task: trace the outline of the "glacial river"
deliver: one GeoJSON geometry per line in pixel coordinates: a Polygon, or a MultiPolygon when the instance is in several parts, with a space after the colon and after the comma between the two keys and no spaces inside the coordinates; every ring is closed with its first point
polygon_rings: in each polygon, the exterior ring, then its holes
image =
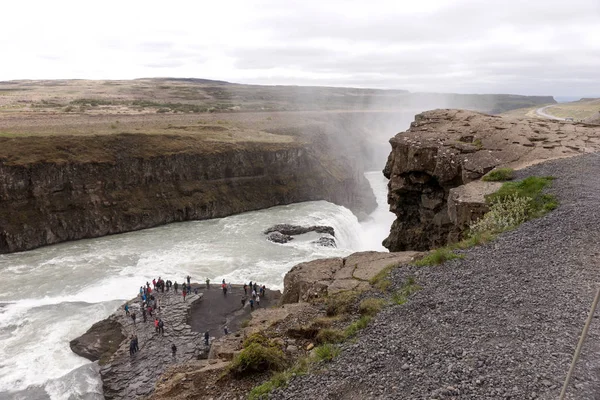
{"type": "Polygon", "coordinates": [[[348,209],[323,201],[301,203],[241,214],[219,219],[178,223],[141,231],[60,244],[25,252],[0,256],[0,273],[2,289],[0,293],[0,399],[73,399],[103,399],[97,364],[71,353],[69,341],[85,332],[92,324],[109,316],[126,300],[135,296],[140,285],[159,276],[181,282],[188,273],[194,281],[204,281],[207,277],[215,282],[225,279],[234,283],[253,281],[281,290],[284,274],[296,264],[313,259],[346,255],[361,250],[385,250],[381,245],[394,218],[386,204],[387,181],[379,171],[366,173],[377,198],[379,208],[360,224],[348,209]],[[289,244],[281,245],[268,242],[261,231],[277,223],[334,226],[338,248],[327,248],[310,243],[320,236],[312,233],[299,236],[289,244]]]}

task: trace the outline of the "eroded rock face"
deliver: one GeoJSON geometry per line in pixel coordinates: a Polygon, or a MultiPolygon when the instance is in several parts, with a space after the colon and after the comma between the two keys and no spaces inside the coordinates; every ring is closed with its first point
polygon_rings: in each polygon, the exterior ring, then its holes
{"type": "MultiPolygon", "coordinates": [[[[383,174],[390,179],[388,186],[388,204],[397,217],[393,224],[389,235],[383,243],[390,251],[425,250],[443,245],[458,238],[471,218],[478,218],[485,211],[485,205],[480,202],[461,201],[461,194],[457,192],[449,204],[450,190],[477,180],[496,167],[505,166],[517,168],[551,159],[571,156],[600,149],[600,131],[585,125],[542,120],[508,118],[461,110],[433,110],[417,115],[409,130],[398,134],[390,140],[392,148],[383,174]]],[[[471,193],[469,198],[478,197],[482,199],[487,187],[477,196],[471,193]]]]}
{"type": "Polygon", "coordinates": [[[365,290],[370,287],[368,281],[388,266],[408,263],[420,253],[411,251],[395,253],[375,252],[357,252],[345,258],[337,258],[321,259],[299,264],[293,267],[286,275],[284,279],[284,292],[281,299],[282,304],[305,302],[346,290],[365,290]]]}
{"type": "Polygon", "coordinates": [[[336,244],[335,239],[334,239],[330,237],[320,237],[319,239],[313,242],[311,242],[320,246],[327,247],[337,247],[336,244]]]}
{"type": "Polygon", "coordinates": [[[326,148],[314,149],[316,145],[297,142],[279,143],[209,144],[191,136],[124,135],[61,137],[44,140],[34,137],[0,138],[0,253],[20,251],[69,240],[95,237],[141,229],[178,221],[215,218],[280,205],[313,200],[325,200],[347,207],[356,212],[371,212],[377,205],[367,180],[359,169],[343,158],[324,160],[326,148]],[[32,149],[30,158],[10,161],[11,146],[32,149]],[[161,141],[180,143],[176,149],[162,152],[161,141]],[[54,158],[50,160],[43,155],[52,153],[54,158]],[[63,149],[80,149],[69,153],[63,149]]]}

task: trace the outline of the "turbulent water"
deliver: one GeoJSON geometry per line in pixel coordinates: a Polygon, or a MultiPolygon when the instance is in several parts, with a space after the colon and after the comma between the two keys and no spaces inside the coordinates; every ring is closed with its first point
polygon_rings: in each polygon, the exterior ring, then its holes
{"type": "Polygon", "coordinates": [[[56,245],[30,251],[0,256],[0,271],[3,282],[0,294],[0,399],[103,399],[97,364],[71,353],[69,341],[85,332],[93,323],[109,316],[125,300],[135,296],[140,285],[159,276],[181,282],[188,273],[196,281],[225,279],[234,283],[250,281],[281,289],[285,273],[297,263],[318,258],[342,256],[361,250],[385,250],[380,244],[389,231],[394,216],[388,212],[385,198],[387,181],[379,171],[366,174],[377,197],[379,206],[369,219],[361,223],[346,208],[322,201],[294,204],[212,220],[179,223],[141,231],[56,245]],[[338,248],[320,247],[311,242],[323,235],[313,233],[302,235],[284,245],[268,242],[261,231],[277,223],[334,226],[338,248]]]}

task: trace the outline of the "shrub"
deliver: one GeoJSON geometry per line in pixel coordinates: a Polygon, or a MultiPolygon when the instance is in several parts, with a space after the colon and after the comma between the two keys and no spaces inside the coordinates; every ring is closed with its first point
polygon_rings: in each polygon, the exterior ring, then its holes
{"type": "Polygon", "coordinates": [[[512,180],[513,176],[514,170],[510,168],[499,168],[491,171],[482,178],[483,181],[505,181],[512,180]]]}
{"type": "Polygon", "coordinates": [[[315,353],[317,360],[322,361],[330,361],[336,357],[340,354],[340,348],[335,345],[327,343],[322,345],[315,348],[315,353]]]}
{"type": "Polygon", "coordinates": [[[367,298],[360,302],[359,311],[362,315],[366,315],[373,316],[377,314],[385,304],[385,302],[383,299],[371,298],[367,298]]]}
{"type": "Polygon", "coordinates": [[[438,265],[443,263],[446,261],[458,258],[463,258],[463,256],[458,254],[454,253],[450,247],[443,247],[432,251],[426,256],[421,259],[414,262],[414,265],[419,266],[425,266],[438,265]]]}
{"type": "Polygon", "coordinates": [[[354,336],[359,331],[367,327],[371,320],[371,317],[365,315],[360,318],[356,321],[351,324],[345,329],[344,333],[347,338],[350,337],[354,336]]]}
{"type": "Polygon", "coordinates": [[[336,329],[325,328],[319,331],[315,338],[317,342],[321,344],[330,343],[337,343],[342,342],[345,338],[344,333],[336,329]]]}
{"type": "Polygon", "coordinates": [[[533,199],[529,208],[529,218],[533,218],[538,217],[555,208],[558,204],[554,196],[542,193],[543,189],[549,186],[554,178],[552,177],[538,177],[532,176],[520,181],[510,182],[505,182],[498,191],[485,197],[489,204],[500,202],[509,197],[513,196],[533,199]]]}
{"type": "Polygon", "coordinates": [[[286,362],[285,357],[282,351],[275,347],[267,347],[263,346],[258,343],[251,343],[240,352],[232,361],[228,369],[229,372],[236,376],[242,377],[254,373],[268,371],[280,371],[284,369],[286,362]]]}
{"type": "Polygon", "coordinates": [[[276,345],[271,340],[260,333],[256,332],[249,336],[244,340],[243,345],[244,348],[248,347],[252,344],[255,343],[263,346],[270,347],[275,347],[276,345]]]}
{"type": "Polygon", "coordinates": [[[499,233],[517,226],[530,219],[530,212],[532,205],[532,199],[528,197],[520,197],[515,194],[512,194],[497,200],[490,206],[490,211],[485,214],[482,218],[470,226],[470,230],[472,234],[482,234],[486,232],[495,233],[499,233]]]}

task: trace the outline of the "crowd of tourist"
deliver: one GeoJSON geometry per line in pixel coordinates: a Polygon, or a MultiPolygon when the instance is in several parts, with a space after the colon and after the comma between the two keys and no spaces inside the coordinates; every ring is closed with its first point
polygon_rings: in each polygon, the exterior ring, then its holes
{"type": "MultiPolygon", "coordinates": [[[[152,283],[147,282],[139,288],[139,309],[144,325],[149,319],[153,319],[155,334],[164,336],[165,323],[161,317],[161,296],[157,293],[163,294],[170,291],[175,295],[181,293],[183,301],[186,301],[186,297],[192,293],[197,295],[199,290],[198,286],[192,289],[191,282],[191,277],[188,275],[181,284],[176,281],[164,280],[159,275],[158,279],[153,279],[152,283]]],[[[252,312],[255,307],[260,307],[260,300],[265,297],[266,289],[264,285],[260,286],[255,282],[250,281],[248,284],[244,283],[243,288],[244,293],[241,299],[241,304],[242,308],[249,306],[252,312]]],[[[139,349],[138,337],[135,331],[137,328],[137,315],[128,302],[124,307],[125,315],[131,318],[134,330],[130,338],[130,355],[134,355],[139,349]]],[[[232,286],[223,279],[221,285],[224,297],[227,298],[232,292],[232,286]]],[[[210,334],[207,330],[204,334],[205,345],[209,345],[210,334]]],[[[173,357],[176,357],[177,346],[171,342],[171,349],[173,357]]],[[[210,279],[206,278],[206,290],[210,290],[210,279]]],[[[226,326],[222,329],[226,335],[230,332],[226,326]]]]}

